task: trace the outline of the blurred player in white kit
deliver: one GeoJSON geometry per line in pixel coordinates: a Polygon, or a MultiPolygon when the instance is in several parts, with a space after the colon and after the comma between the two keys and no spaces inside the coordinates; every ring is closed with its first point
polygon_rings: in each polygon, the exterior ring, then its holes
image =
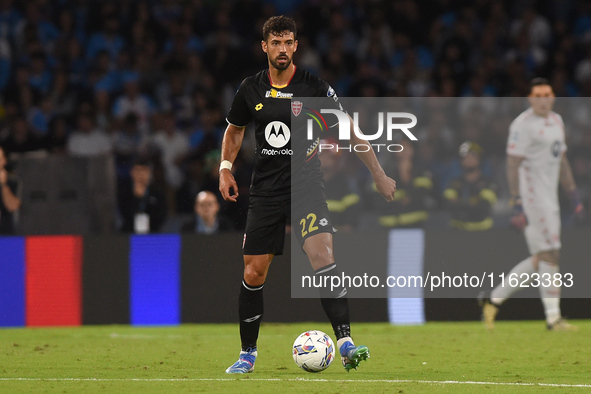
{"type": "Polygon", "coordinates": [[[530,107],[515,119],[510,127],[507,149],[507,175],[513,210],[512,225],[519,230],[523,230],[529,250],[530,256],[515,266],[507,276],[503,286],[499,285],[491,293],[489,298],[480,298],[485,326],[490,329],[494,328],[494,322],[500,306],[506,300],[527,284],[539,288],[540,294],[546,317],[547,329],[557,331],[572,331],[578,329],[562,318],[560,307],[560,282],[553,280],[559,272],[559,263],[561,244],[560,235],[561,227],[558,189],[559,183],[570,196],[575,215],[584,215],[583,208],[566,154],[564,123],[561,116],[552,111],[555,97],[552,87],[546,79],[536,78],[530,83],[529,101],[530,107]],[[518,286],[510,286],[510,280],[511,276],[518,279],[518,286]]]}

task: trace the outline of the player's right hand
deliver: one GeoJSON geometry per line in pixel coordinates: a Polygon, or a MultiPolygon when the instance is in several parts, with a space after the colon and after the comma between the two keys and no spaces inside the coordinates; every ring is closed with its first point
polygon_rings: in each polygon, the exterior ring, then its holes
{"type": "Polygon", "coordinates": [[[518,203],[513,206],[513,215],[511,219],[511,226],[517,230],[519,231],[523,231],[527,225],[528,221],[526,216],[523,210],[521,203],[518,203]]]}
{"type": "Polygon", "coordinates": [[[236,202],[239,195],[238,191],[238,187],[234,177],[232,173],[229,169],[222,169],[219,174],[219,189],[221,194],[225,201],[229,201],[236,202]],[[233,194],[230,194],[232,189],[233,194]]]}
{"type": "Polygon", "coordinates": [[[393,202],[396,190],[396,182],[391,178],[382,173],[378,176],[374,176],[374,181],[377,189],[380,194],[384,197],[387,202],[393,202]]]}

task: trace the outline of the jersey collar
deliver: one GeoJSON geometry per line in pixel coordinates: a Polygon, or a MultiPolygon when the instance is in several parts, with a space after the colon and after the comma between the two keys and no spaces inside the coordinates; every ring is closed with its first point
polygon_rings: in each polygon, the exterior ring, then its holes
{"type": "Polygon", "coordinates": [[[297,69],[297,67],[294,63],[294,70],[292,75],[288,81],[287,84],[282,85],[278,85],[274,84],[271,78],[269,69],[268,71],[267,69],[267,74],[269,81],[270,85],[275,88],[284,88],[289,85],[295,74],[297,69]]]}

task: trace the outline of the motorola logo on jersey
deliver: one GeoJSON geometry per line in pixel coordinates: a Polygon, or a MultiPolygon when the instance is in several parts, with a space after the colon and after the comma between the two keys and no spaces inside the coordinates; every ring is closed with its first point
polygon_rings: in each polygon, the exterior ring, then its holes
{"type": "Polygon", "coordinates": [[[288,126],[284,123],[280,121],[273,121],[268,124],[265,129],[265,138],[268,144],[272,147],[277,149],[271,149],[265,148],[261,150],[261,153],[265,155],[269,155],[273,156],[278,155],[292,155],[292,149],[279,149],[285,147],[290,140],[291,136],[291,132],[288,126]]]}
{"type": "Polygon", "coordinates": [[[265,137],[268,144],[275,148],[282,148],[289,142],[291,135],[290,129],[283,122],[277,121],[273,121],[268,124],[265,129],[265,137]]]}

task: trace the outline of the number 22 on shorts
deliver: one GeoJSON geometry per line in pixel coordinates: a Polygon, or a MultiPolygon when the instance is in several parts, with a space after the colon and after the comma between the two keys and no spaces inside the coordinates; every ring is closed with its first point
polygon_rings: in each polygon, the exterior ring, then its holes
{"type": "Polygon", "coordinates": [[[313,213],[309,213],[306,217],[301,219],[300,223],[302,227],[301,231],[302,237],[304,237],[309,233],[311,233],[317,230],[318,230],[318,226],[315,226],[316,220],[317,220],[317,216],[313,213]],[[308,223],[308,228],[306,231],[306,226],[308,223]]]}

